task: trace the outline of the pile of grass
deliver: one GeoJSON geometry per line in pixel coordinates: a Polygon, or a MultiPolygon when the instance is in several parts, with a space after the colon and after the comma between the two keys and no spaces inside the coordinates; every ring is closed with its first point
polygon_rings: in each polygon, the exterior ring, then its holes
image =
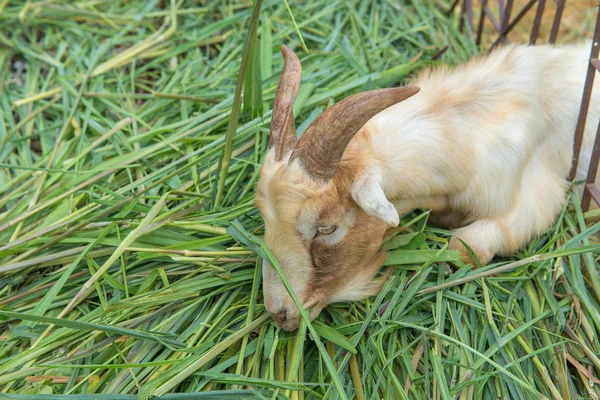
{"type": "Polygon", "coordinates": [[[356,91],[402,83],[406,75],[430,63],[447,47],[440,60],[456,64],[477,52],[471,39],[457,32],[457,20],[446,16],[437,2],[389,0],[371,3],[357,0],[264,1],[261,8],[249,1],[109,1],[73,2],[0,0],[0,209],[0,399],[42,399],[131,399],[158,396],[181,399],[318,398],[395,399],[598,398],[600,281],[595,257],[600,249],[588,240],[600,225],[587,226],[576,198],[571,200],[553,230],[513,259],[478,269],[463,265],[447,247],[449,232],[428,227],[426,212],[405,215],[399,232],[385,244],[391,251],[387,263],[394,273],[378,296],[363,302],[329,306],[313,324],[303,322],[298,332],[280,332],[262,306],[260,259],[273,257],[260,238],[263,224],[252,202],[259,164],[267,149],[270,110],[282,61],[277,49],[284,43],[298,50],[304,65],[304,84],[295,107],[300,133],[326,106],[356,91]]]}

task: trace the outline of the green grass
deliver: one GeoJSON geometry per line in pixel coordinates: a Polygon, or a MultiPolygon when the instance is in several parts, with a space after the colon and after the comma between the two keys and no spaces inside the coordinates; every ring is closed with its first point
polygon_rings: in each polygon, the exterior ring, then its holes
{"type": "Polygon", "coordinates": [[[402,83],[409,74],[431,63],[435,53],[448,46],[440,61],[454,64],[478,53],[471,39],[457,31],[457,18],[445,16],[438,2],[399,0],[364,2],[356,0],[263,1],[260,14],[252,1],[22,1],[0,1],[0,317],[0,399],[111,399],[132,399],[159,395],[166,399],[334,398],[395,399],[598,398],[600,363],[600,280],[597,259],[600,246],[589,241],[600,225],[590,225],[573,197],[553,229],[513,258],[476,270],[462,264],[447,247],[449,232],[428,226],[426,211],[404,216],[400,232],[384,244],[392,251],[386,263],[394,272],[379,295],[366,301],[329,306],[314,323],[302,322],[298,332],[280,332],[262,306],[260,259],[273,257],[260,238],[263,224],[252,202],[259,166],[267,148],[271,106],[282,64],[279,48],[284,43],[297,50],[304,67],[303,86],[295,106],[299,133],[327,106],[353,92],[402,83]]]}

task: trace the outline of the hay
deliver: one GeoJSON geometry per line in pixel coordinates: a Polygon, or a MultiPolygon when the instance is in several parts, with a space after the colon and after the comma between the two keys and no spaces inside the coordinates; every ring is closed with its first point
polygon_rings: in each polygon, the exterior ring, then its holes
{"type": "Polygon", "coordinates": [[[552,398],[598,398],[600,306],[597,255],[600,249],[588,240],[600,225],[587,226],[574,198],[551,231],[513,258],[476,271],[460,263],[454,253],[446,250],[449,232],[429,227],[425,211],[403,217],[401,233],[388,243],[393,274],[379,295],[364,302],[330,305],[313,324],[302,323],[298,332],[289,333],[278,330],[263,308],[259,261],[271,255],[260,239],[263,224],[252,203],[259,165],[267,147],[270,110],[282,61],[277,49],[283,42],[298,50],[304,65],[304,84],[296,104],[300,132],[328,105],[356,91],[401,83],[408,74],[428,64],[447,45],[440,61],[458,63],[478,52],[471,40],[457,32],[458,21],[444,15],[437,3],[387,0],[375,3],[342,0],[291,2],[265,1],[258,20],[250,1],[107,1],[79,2],[0,0],[0,177],[0,398],[134,399],[161,395],[164,399],[333,398],[439,399],[552,398]],[[255,21],[256,33],[247,34],[255,21]]]}

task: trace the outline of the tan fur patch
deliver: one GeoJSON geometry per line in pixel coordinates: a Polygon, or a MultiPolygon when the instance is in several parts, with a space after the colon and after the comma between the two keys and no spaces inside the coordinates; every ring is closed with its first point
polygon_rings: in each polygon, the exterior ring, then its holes
{"type": "MultiPolygon", "coordinates": [[[[354,300],[359,294],[370,295],[377,285],[368,280],[378,271],[386,255],[379,252],[387,226],[382,221],[365,213],[350,197],[351,184],[361,172],[368,156],[364,151],[346,151],[330,185],[313,181],[304,174],[298,163],[284,164],[274,168],[266,163],[258,185],[256,204],[260,209],[266,224],[265,240],[274,253],[286,276],[302,274],[305,278],[295,280],[295,291],[303,304],[321,308],[335,298],[347,298],[344,288],[348,287],[354,300]],[[337,225],[339,229],[330,236],[340,235],[338,241],[316,234],[316,227],[337,225]]],[[[273,313],[283,304],[288,304],[290,298],[269,296],[271,303],[266,306],[273,313]]],[[[368,135],[360,134],[353,142],[356,150],[368,148],[368,135]]],[[[271,292],[282,292],[276,289],[271,292]]]]}

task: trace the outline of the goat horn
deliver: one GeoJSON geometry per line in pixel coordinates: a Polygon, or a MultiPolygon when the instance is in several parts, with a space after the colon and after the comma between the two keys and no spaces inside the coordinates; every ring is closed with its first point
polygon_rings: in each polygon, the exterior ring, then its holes
{"type": "Polygon", "coordinates": [[[299,139],[294,149],[290,160],[299,159],[304,169],[311,177],[323,180],[331,180],[336,169],[349,142],[368,120],[381,111],[416,94],[420,89],[415,86],[406,86],[404,87],[373,90],[355,94],[344,99],[325,110],[307,129],[299,139]]]}
{"type": "Polygon", "coordinates": [[[270,127],[270,146],[276,146],[276,159],[281,160],[285,153],[291,150],[296,142],[296,133],[293,112],[293,105],[299,90],[302,76],[302,69],[300,61],[294,52],[284,44],[280,49],[284,59],[284,67],[280,77],[273,106],[272,119],[270,127]]]}

